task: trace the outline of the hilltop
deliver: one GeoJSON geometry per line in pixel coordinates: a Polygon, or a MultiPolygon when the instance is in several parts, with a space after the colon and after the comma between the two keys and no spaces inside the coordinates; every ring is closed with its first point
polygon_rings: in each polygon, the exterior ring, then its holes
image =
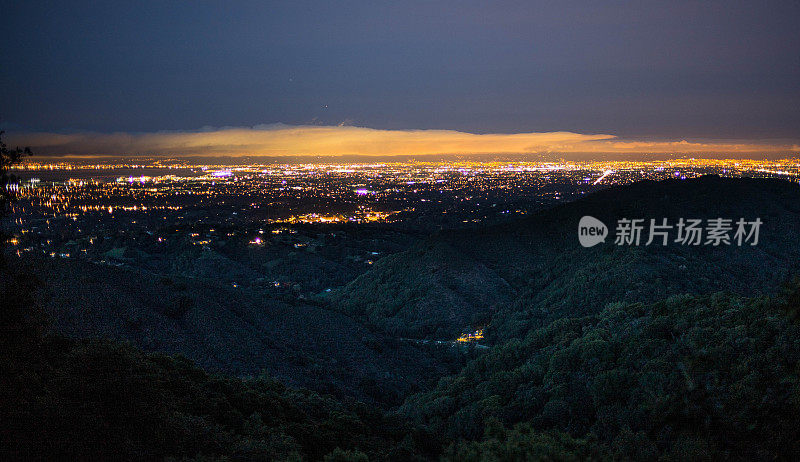
{"type": "Polygon", "coordinates": [[[404,335],[433,338],[452,337],[475,326],[487,324],[487,337],[494,342],[524,336],[529,330],[561,317],[597,313],[609,302],[650,302],[679,293],[708,293],[725,289],[744,296],[770,292],[799,268],[800,251],[800,186],[785,181],[762,179],[734,179],[708,176],[689,180],[649,181],[611,188],[511,223],[479,229],[438,233],[407,250],[378,261],[371,270],[326,297],[335,308],[364,319],[383,330],[404,335]],[[587,214],[606,222],[612,233],[618,218],[668,219],[673,224],[682,218],[761,218],[760,243],[756,246],[683,246],[672,243],[667,246],[613,246],[613,237],[593,248],[581,248],[577,238],[578,220],[587,214]]]}

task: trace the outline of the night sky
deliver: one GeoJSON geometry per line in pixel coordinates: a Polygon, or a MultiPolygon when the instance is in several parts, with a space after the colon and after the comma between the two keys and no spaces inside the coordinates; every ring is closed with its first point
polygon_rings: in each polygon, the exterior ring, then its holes
{"type": "Polygon", "coordinates": [[[489,2],[485,1],[373,2],[2,2],[2,65],[0,69],[0,118],[8,132],[103,133],[213,130],[222,127],[341,125],[396,130],[453,130],[474,133],[522,133],[563,131],[584,134],[610,134],[624,139],[647,140],[779,139],[795,141],[800,137],[800,2],[613,2],[489,2]]]}

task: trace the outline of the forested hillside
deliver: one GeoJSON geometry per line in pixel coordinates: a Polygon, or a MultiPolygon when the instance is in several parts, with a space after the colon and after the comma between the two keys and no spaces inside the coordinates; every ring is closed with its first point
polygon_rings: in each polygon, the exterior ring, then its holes
{"type": "MultiPolygon", "coordinates": [[[[378,408],[289,388],[266,376],[246,380],[209,374],[181,358],[144,354],[134,348],[105,341],[72,340],[57,336],[42,336],[32,315],[5,317],[2,358],[2,453],[6,458],[47,459],[75,456],[135,460],[169,457],[293,460],[491,460],[686,459],[792,460],[800,456],[800,435],[795,421],[800,412],[800,339],[800,283],[795,282],[775,297],[744,298],[722,293],[703,296],[678,296],[652,304],[612,304],[597,315],[565,318],[529,333],[524,340],[512,340],[470,363],[460,374],[441,380],[434,391],[411,397],[394,416],[378,408]]],[[[27,300],[17,298],[7,313],[30,307],[27,300]]],[[[15,292],[27,286],[15,283],[15,292]]]]}
{"type": "Polygon", "coordinates": [[[48,314],[36,303],[37,277],[8,267],[0,258],[0,298],[2,305],[0,348],[0,459],[11,460],[323,460],[412,460],[418,457],[428,459],[440,452],[442,443],[421,429],[413,427],[404,418],[388,415],[381,408],[287,386],[264,374],[247,379],[208,373],[183,357],[147,354],[129,345],[106,340],[78,340],[48,333],[48,314]]]}
{"type": "Polygon", "coordinates": [[[800,186],[779,180],[721,178],[712,176],[682,181],[643,182],[612,188],[512,223],[482,229],[439,233],[408,250],[377,262],[374,269],[327,297],[332,305],[391,331],[426,337],[454,336],[477,324],[488,324],[487,333],[492,342],[524,337],[528,330],[565,316],[595,313],[611,302],[647,302],[682,293],[708,293],[724,289],[745,295],[770,292],[800,267],[800,186]],[[758,246],[683,246],[679,244],[643,246],[647,239],[645,230],[640,246],[614,246],[613,231],[618,218],[660,219],[667,218],[672,225],[680,218],[760,218],[763,222],[758,246]],[[605,243],[589,249],[580,246],[577,237],[577,223],[584,214],[597,217],[609,226],[612,237],[605,243]]]}
{"type": "Polygon", "coordinates": [[[20,263],[13,261],[17,271],[37,275],[36,302],[50,315],[52,332],[75,338],[105,338],[129,341],[145,351],[183,355],[210,371],[240,376],[257,376],[264,371],[287,384],[306,387],[322,392],[392,405],[399,404],[405,396],[430,386],[442,375],[454,372],[463,365],[469,353],[463,349],[427,347],[369,330],[349,316],[288,297],[277,299],[256,289],[240,288],[209,280],[157,275],[132,269],[103,266],[84,262],[41,258],[20,263]]]}
{"type": "Polygon", "coordinates": [[[426,433],[414,428],[402,419],[385,415],[381,409],[354,402],[342,402],[306,390],[289,388],[268,376],[245,380],[208,374],[185,359],[158,355],[147,355],[128,346],[98,341],[77,341],[49,336],[32,346],[26,361],[4,357],[2,363],[4,375],[1,410],[3,418],[0,455],[6,460],[90,459],[95,460],[161,460],[166,457],[217,460],[224,457],[239,460],[322,460],[324,456],[336,457],[407,460],[415,455],[430,457],[440,450],[439,443],[426,433]]]}
{"type": "Polygon", "coordinates": [[[494,348],[489,353],[471,362],[460,374],[442,380],[434,391],[409,398],[400,411],[456,440],[483,440],[478,443],[460,443],[450,450],[461,459],[499,459],[525,454],[527,444],[556,434],[566,453],[588,454],[587,443],[594,448],[594,454],[605,453],[621,459],[652,460],[662,457],[668,460],[727,459],[764,460],[793,460],[800,456],[800,430],[795,422],[800,413],[800,328],[796,320],[800,291],[800,283],[794,282],[780,296],[747,298],[721,293],[702,296],[676,296],[651,304],[612,303],[596,315],[564,318],[494,348]]]}

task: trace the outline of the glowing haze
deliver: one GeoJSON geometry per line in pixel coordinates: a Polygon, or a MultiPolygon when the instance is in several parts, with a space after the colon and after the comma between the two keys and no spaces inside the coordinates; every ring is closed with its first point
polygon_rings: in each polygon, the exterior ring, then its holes
{"type": "Polygon", "coordinates": [[[563,131],[504,134],[500,133],[476,134],[451,130],[386,130],[347,126],[291,126],[278,124],[267,126],[144,133],[18,133],[10,138],[11,144],[30,146],[40,155],[71,155],[78,156],[113,155],[226,156],[320,156],[353,155],[382,156],[448,154],[556,154],[585,153],[634,155],[646,153],[683,154],[778,155],[796,155],[800,147],[792,142],[720,141],[689,142],[685,140],[667,141],[625,140],[609,134],[583,134],[563,131]]]}

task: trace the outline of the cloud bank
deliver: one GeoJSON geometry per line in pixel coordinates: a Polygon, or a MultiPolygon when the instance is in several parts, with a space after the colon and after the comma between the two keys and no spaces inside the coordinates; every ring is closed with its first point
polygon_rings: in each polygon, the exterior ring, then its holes
{"type": "Polygon", "coordinates": [[[9,145],[29,146],[39,155],[109,156],[161,155],[166,156],[326,156],[349,155],[382,156],[451,154],[564,154],[577,153],[622,154],[657,153],[680,154],[790,154],[800,152],[800,146],[792,143],[732,142],[645,141],[623,140],[609,134],[584,134],[569,132],[551,132],[504,134],[478,134],[449,130],[386,130],[347,126],[291,126],[279,124],[246,128],[225,128],[194,131],[142,133],[19,133],[9,136],[9,145]]]}

